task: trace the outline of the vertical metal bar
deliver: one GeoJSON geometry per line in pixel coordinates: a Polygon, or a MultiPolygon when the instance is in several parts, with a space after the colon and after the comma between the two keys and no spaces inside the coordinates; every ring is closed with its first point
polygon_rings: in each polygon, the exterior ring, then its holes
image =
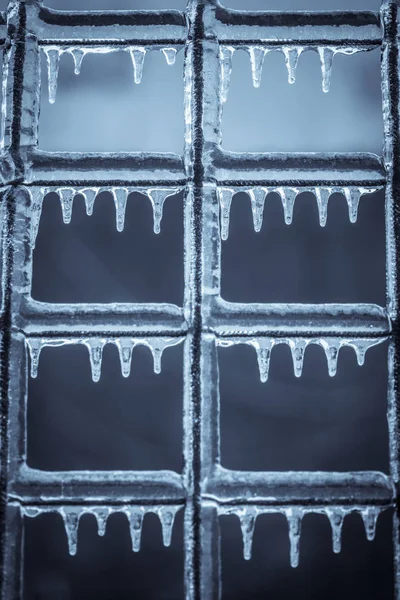
{"type": "Polygon", "coordinates": [[[399,65],[400,65],[398,40],[399,28],[398,22],[399,4],[398,0],[383,0],[381,10],[381,16],[384,33],[382,49],[382,87],[384,130],[384,140],[383,157],[387,175],[385,213],[386,217],[386,243],[387,309],[392,322],[393,330],[388,351],[388,413],[390,468],[396,491],[396,504],[393,523],[393,535],[395,570],[395,597],[400,600],[400,539],[398,494],[399,488],[399,457],[400,407],[399,403],[400,379],[399,285],[400,281],[400,264],[399,260],[400,244],[400,118],[399,110],[400,92],[399,65]]]}

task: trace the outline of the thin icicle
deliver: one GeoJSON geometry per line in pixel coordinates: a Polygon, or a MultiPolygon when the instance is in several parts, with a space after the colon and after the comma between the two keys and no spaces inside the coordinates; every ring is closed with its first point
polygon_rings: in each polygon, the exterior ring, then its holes
{"type": "Polygon", "coordinates": [[[146,48],[142,47],[136,47],[129,50],[131,57],[133,65],[134,73],[134,81],[137,85],[141,82],[143,71],[143,66],[146,53],[146,48]]]}
{"type": "Polygon", "coordinates": [[[60,198],[63,219],[64,223],[68,225],[71,221],[72,215],[73,202],[75,194],[75,188],[60,188],[57,190],[60,198]]]}
{"type": "Polygon", "coordinates": [[[120,187],[115,188],[111,189],[114,201],[116,213],[116,227],[118,232],[122,232],[124,228],[127,199],[130,191],[126,188],[120,187]]]}
{"type": "Polygon", "coordinates": [[[331,189],[327,188],[315,187],[315,194],[317,202],[318,209],[319,215],[319,222],[321,227],[325,226],[327,221],[328,205],[329,198],[331,194],[331,189]]]}
{"type": "Polygon", "coordinates": [[[94,204],[96,198],[99,191],[99,188],[87,188],[80,190],[79,194],[80,192],[84,197],[87,215],[90,216],[93,214],[94,204]]]}
{"type": "Polygon", "coordinates": [[[63,507],[60,509],[60,513],[63,519],[68,542],[69,554],[71,555],[75,555],[77,551],[78,531],[79,521],[83,511],[81,508],[71,507],[63,507]]]}
{"type": "Polygon", "coordinates": [[[272,349],[276,341],[272,338],[258,338],[248,342],[255,348],[257,355],[257,359],[259,368],[260,376],[260,381],[263,383],[267,382],[268,378],[270,362],[271,354],[272,349]]]}
{"type": "Polygon", "coordinates": [[[229,89],[230,79],[232,68],[232,59],[235,48],[231,46],[227,46],[221,45],[220,48],[219,54],[221,69],[221,102],[225,103],[227,100],[229,89]]]}
{"type": "Polygon", "coordinates": [[[296,75],[296,70],[299,58],[303,50],[303,47],[283,47],[282,50],[285,58],[285,62],[287,67],[288,73],[288,80],[289,84],[295,83],[296,75]]]}
{"type": "Polygon", "coordinates": [[[30,196],[31,202],[31,239],[32,249],[36,248],[35,247],[40,221],[42,210],[44,196],[45,196],[47,192],[46,188],[40,187],[33,187],[31,188],[27,188],[30,196]]]}
{"type": "Polygon", "coordinates": [[[360,188],[344,188],[344,194],[347,201],[349,213],[349,218],[351,223],[356,223],[357,220],[359,203],[361,195],[361,191],[360,188]]]}
{"type": "Polygon", "coordinates": [[[163,543],[165,547],[169,547],[171,543],[173,527],[176,514],[180,507],[168,506],[157,507],[157,514],[160,520],[161,525],[162,529],[163,543]]]}
{"type": "Polygon", "coordinates": [[[300,544],[301,526],[303,514],[302,510],[298,508],[289,508],[285,510],[285,514],[288,522],[289,530],[290,552],[290,565],[294,568],[298,567],[299,563],[300,544]]]}
{"type": "Polygon", "coordinates": [[[347,513],[344,509],[337,507],[339,508],[328,508],[325,510],[326,514],[329,519],[331,526],[332,531],[332,535],[333,553],[340,553],[341,549],[342,535],[342,530],[344,519],[347,513]]]}
{"type": "Polygon", "coordinates": [[[255,232],[260,232],[262,226],[263,220],[263,215],[265,203],[266,196],[268,192],[267,188],[257,187],[249,190],[248,193],[250,197],[254,228],[255,232]]]}
{"type": "Polygon", "coordinates": [[[150,348],[153,357],[154,365],[154,373],[159,374],[161,373],[161,363],[162,355],[165,349],[172,346],[179,344],[182,340],[182,338],[163,338],[157,337],[155,338],[147,338],[144,343],[150,348]]]}
{"type": "Polygon", "coordinates": [[[167,64],[167,65],[171,66],[174,65],[175,61],[176,61],[177,49],[172,47],[167,47],[169,48],[164,48],[161,50],[166,60],[167,64]]]}
{"type": "Polygon", "coordinates": [[[172,196],[178,193],[178,188],[151,188],[146,191],[146,194],[150,201],[152,205],[153,211],[153,228],[155,235],[160,233],[161,222],[163,214],[163,208],[165,200],[170,196],[172,196]]]}
{"type": "Polygon", "coordinates": [[[253,86],[257,89],[261,83],[262,71],[264,60],[268,50],[262,47],[252,46],[248,48],[248,50],[250,56],[252,76],[253,86]]]}
{"type": "Polygon", "coordinates": [[[108,518],[111,513],[111,509],[108,507],[93,507],[90,511],[95,517],[97,522],[98,528],[98,535],[102,537],[105,535],[107,522],[108,518]]]}
{"type": "Polygon", "coordinates": [[[339,353],[341,345],[341,342],[338,338],[322,339],[321,344],[324,349],[326,355],[328,367],[329,376],[331,377],[335,376],[337,372],[337,368],[339,353]]]}
{"type": "Polygon", "coordinates": [[[47,63],[48,79],[48,87],[49,101],[52,105],[55,101],[56,97],[58,76],[59,66],[59,62],[62,51],[58,48],[52,47],[44,48],[43,49],[46,56],[47,63]]]}
{"type": "Polygon", "coordinates": [[[43,340],[36,338],[30,338],[26,340],[26,342],[29,349],[31,362],[31,377],[36,378],[38,374],[39,360],[41,351],[44,345],[43,340]]]}
{"type": "Polygon", "coordinates": [[[288,226],[292,223],[294,206],[297,195],[299,192],[299,190],[295,188],[289,188],[284,187],[280,188],[277,188],[276,191],[279,195],[281,199],[284,211],[284,216],[285,222],[288,226]]]}
{"type": "Polygon", "coordinates": [[[243,554],[245,560],[250,560],[252,552],[252,544],[254,531],[257,517],[259,512],[257,508],[253,506],[246,506],[243,510],[239,515],[243,542],[243,554]]]}
{"type": "Polygon", "coordinates": [[[70,52],[73,58],[74,64],[74,74],[79,75],[81,71],[82,62],[85,55],[85,51],[80,48],[74,48],[70,50],[70,52]]]}
{"type": "Polygon", "coordinates": [[[145,514],[145,509],[142,507],[126,507],[124,511],[127,516],[129,522],[130,532],[132,544],[132,550],[137,553],[140,549],[143,519],[145,514]]]}
{"type": "Polygon", "coordinates": [[[366,353],[369,348],[378,344],[383,340],[377,339],[356,338],[351,340],[346,340],[342,343],[353,348],[356,354],[358,366],[362,366],[364,365],[366,353]]]}
{"type": "Polygon", "coordinates": [[[330,87],[332,69],[333,59],[335,52],[334,48],[328,47],[319,47],[318,52],[320,57],[322,74],[322,86],[323,92],[327,93],[329,91],[330,87]]]}
{"type": "Polygon", "coordinates": [[[304,356],[305,350],[309,342],[308,340],[304,339],[297,338],[289,340],[289,345],[291,349],[294,369],[294,374],[296,377],[300,377],[302,373],[304,360],[304,356]]]}
{"type": "Polygon", "coordinates": [[[89,338],[83,341],[87,348],[88,348],[91,368],[93,382],[98,382],[100,378],[101,374],[102,359],[103,349],[106,343],[106,339],[100,338],[89,338]]]}
{"type": "Polygon", "coordinates": [[[126,378],[129,377],[131,370],[132,353],[135,346],[135,340],[128,338],[120,338],[116,340],[116,344],[118,349],[120,359],[122,376],[126,378]]]}
{"type": "Polygon", "coordinates": [[[235,190],[231,188],[218,188],[217,192],[218,194],[221,210],[221,236],[222,240],[227,240],[229,234],[229,230],[230,212],[232,200],[235,190]]]}
{"type": "Polygon", "coordinates": [[[366,533],[366,536],[369,541],[373,541],[375,539],[377,520],[383,510],[379,507],[375,507],[372,506],[364,508],[360,511],[363,520],[366,533]]]}

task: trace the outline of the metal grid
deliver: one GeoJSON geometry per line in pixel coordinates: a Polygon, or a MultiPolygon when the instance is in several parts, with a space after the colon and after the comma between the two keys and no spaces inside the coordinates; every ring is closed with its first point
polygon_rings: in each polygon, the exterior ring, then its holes
{"type": "MultiPolygon", "coordinates": [[[[1,534],[2,599],[22,598],[23,518],[49,511],[59,512],[64,519],[71,553],[75,553],[79,518],[85,511],[95,515],[102,535],[108,514],[118,510],[128,516],[134,550],[140,546],[141,520],[147,511],[159,513],[166,545],[169,541],[175,512],[184,506],[185,598],[219,598],[221,591],[218,515],[234,513],[240,518],[246,559],[251,555],[251,538],[258,513],[281,512],[288,518],[292,565],[296,567],[302,516],[310,511],[326,513],[332,525],[334,551],[340,550],[340,533],[344,516],[353,509],[362,512],[368,537],[372,538],[380,510],[397,506],[399,471],[398,425],[398,364],[400,347],[398,325],[399,159],[398,3],[385,2],[380,13],[252,13],[226,10],[213,0],[190,0],[187,12],[61,13],[43,8],[37,1],[11,2],[7,14],[0,17],[0,37],[4,42],[2,177],[1,433],[1,534]],[[343,344],[354,347],[360,365],[369,346],[388,339],[390,476],[376,472],[232,472],[219,465],[219,403],[217,346],[248,342],[256,349],[262,380],[267,379],[269,357],[274,343],[288,343],[292,350],[295,372],[299,376],[307,343],[319,343],[326,352],[330,374],[334,375],[338,351],[343,344]],[[140,472],[41,472],[26,465],[26,406],[29,346],[34,375],[42,346],[81,342],[88,346],[94,380],[100,375],[102,349],[105,343],[115,343],[120,351],[122,370],[127,374],[134,344],[143,343],[150,347],[157,364],[164,347],[184,340],[184,469],[182,475],[168,471],[140,472]],[[387,264],[387,306],[363,305],[285,305],[229,303],[220,298],[221,240],[228,233],[230,201],[235,190],[249,191],[256,230],[259,226],[266,192],[276,189],[281,195],[287,223],[291,221],[291,208],[298,190],[314,189],[318,203],[322,225],[330,192],[344,190],[352,219],[360,193],[386,186],[387,264]],[[37,302],[31,299],[32,253],[45,191],[59,190],[65,222],[70,220],[73,195],[81,190],[110,189],[113,193],[120,225],[129,190],[164,190],[160,196],[150,196],[157,220],[158,200],[182,186],[185,190],[185,289],[183,307],[164,304],[56,305],[37,302]],[[334,53],[382,47],[382,79],[385,138],[383,160],[373,155],[233,154],[221,149],[220,122],[232,52],[242,46],[251,54],[254,78],[266,50],[283,49],[290,73],[299,48],[318,49],[323,63],[324,86],[328,87],[329,65],[334,53]],[[55,70],[60,50],[78,54],[78,63],[84,49],[130,50],[137,78],[142,49],[175,49],[185,46],[185,155],[45,153],[37,148],[40,82],[39,53],[42,46],[55,70]]],[[[394,510],[394,543],[396,562],[396,597],[400,597],[399,510],[394,510]]]]}

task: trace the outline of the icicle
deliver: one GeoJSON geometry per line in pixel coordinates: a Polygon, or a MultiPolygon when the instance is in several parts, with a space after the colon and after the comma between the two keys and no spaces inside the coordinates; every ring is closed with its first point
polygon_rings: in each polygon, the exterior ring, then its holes
{"type": "Polygon", "coordinates": [[[258,338],[249,342],[256,350],[261,382],[264,383],[268,380],[269,369],[270,363],[271,351],[275,343],[275,340],[271,338],[258,338]]]}
{"type": "Polygon", "coordinates": [[[138,85],[141,81],[143,72],[143,68],[144,60],[146,54],[146,50],[143,46],[129,49],[134,69],[134,82],[138,85]]]}
{"type": "Polygon", "coordinates": [[[88,338],[83,342],[89,350],[89,354],[92,374],[92,378],[94,382],[98,382],[100,378],[101,374],[102,359],[103,349],[106,343],[106,339],[88,338]]]}
{"type": "Polygon", "coordinates": [[[171,543],[173,527],[176,514],[180,507],[168,506],[164,506],[157,509],[157,514],[160,520],[162,529],[163,543],[165,547],[169,547],[171,543]]]}
{"type": "Polygon", "coordinates": [[[289,508],[285,510],[285,514],[288,522],[289,529],[290,551],[290,562],[292,567],[294,568],[298,567],[299,563],[300,538],[301,530],[301,525],[303,514],[301,510],[297,508],[289,508]]]}
{"type": "Polygon", "coordinates": [[[253,537],[256,521],[258,514],[258,508],[251,506],[246,506],[243,510],[243,512],[239,515],[242,534],[243,544],[243,554],[245,560],[250,560],[252,552],[252,545],[253,537]]]}
{"type": "Polygon", "coordinates": [[[132,543],[132,550],[137,553],[140,550],[141,540],[142,527],[145,511],[143,507],[126,507],[124,511],[128,518],[129,522],[131,539],[132,543]]]}
{"type": "Polygon", "coordinates": [[[78,531],[79,521],[83,511],[82,509],[73,507],[64,507],[60,509],[60,513],[63,519],[67,537],[69,552],[70,555],[75,555],[77,551],[77,547],[78,531]]]}
{"type": "Polygon", "coordinates": [[[337,366],[339,354],[341,343],[339,339],[335,338],[332,338],[328,340],[321,340],[321,344],[325,351],[326,357],[327,359],[329,376],[334,377],[337,372],[337,366]]]}
{"type": "Polygon", "coordinates": [[[346,345],[352,346],[355,351],[357,358],[357,362],[359,366],[363,366],[365,361],[365,356],[368,349],[372,346],[379,342],[375,340],[361,339],[355,339],[346,343],[346,345]]]}
{"type": "Polygon", "coordinates": [[[29,349],[31,361],[31,377],[36,378],[38,374],[39,360],[41,351],[44,345],[43,340],[36,338],[29,338],[26,342],[29,349]]]}
{"type": "Polygon", "coordinates": [[[227,100],[229,89],[230,78],[232,69],[232,59],[235,48],[231,46],[225,46],[221,45],[220,48],[219,55],[221,67],[221,102],[225,103],[227,100]]]}
{"type": "Polygon", "coordinates": [[[250,197],[251,201],[251,206],[253,218],[254,228],[255,232],[260,232],[262,226],[265,201],[266,195],[268,190],[264,188],[257,187],[249,190],[248,193],[250,197]]]}
{"type": "Polygon", "coordinates": [[[31,202],[31,239],[32,249],[36,248],[35,247],[36,241],[39,228],[41,213],[42,213],[43,199],[47,192],[46,188],[41,188],[33,187],[31,188],[27,188],[30,196],[31,202]]]}
{"type": "Polygon", "coordinates": [[[107,507],[93,507],[90,511],[95,517],[97,522],[98,528],[98,535],[102,537],[105,535],[107,522],[109,515],[110,517],[111,509],[107,507]]]}
{"type": "Polygon", "coordinates": [[[283,51],[288,72],[288,80],[289,84],[295,83],[296,74],[296,70],[299,58],[303,50],[303,47],[283,47],[282,50],[283,51]]]}
{"type": "Polygon", "coordinates": [[[317,201],[319,216],[319,222],[321,227],[325,227],[327,220],[328,203],[331,193],[331,188],[326,188],[316,187],[315,190],[315,194],[317,201]]]}
{"type": "Polygon", "coordinates": [[[149,347],[152,353],[154,364],[154,373],[159,374],[161,373],[161,361],[162,355],[164,351],[167,347],[173,346],[179,344],[182,340],[182,338],[147,338],[144,343],[149,347]]]}
{"type": "Polygon", "coordinates": [[[176,61],[177,49],[172,47],[168,48],[164,48],[161,50],[166,60],[167,64],[167,65],[171,66],[174,65],[175,61],[176,61]]]}
{"type": "Polygon", "coordinates": [[[116,227],[118,232],[122,232],[124,228],[127,199],[130,191],[126,188],[118,187],[111,190],[114,200],[115,207],[116,211],[116,227]]]}
{"type": "Polygon", "coordinates": [[[59,62],[61,53],[60,49],[52,47],[44,48],[47,61],[48,79],[48,87],[49,101],[52,105],[55,101],[56,97],[57,85],[59,66],[59,62]]]}
{"type": "Polygon", "coordinates": [[[222,240],[227,240],[229,233],[229,229],[230,211],[232,200],[235,190],[230,188],[219,188],[217,191],[219,199],[221,210],[221,236],[222,240]]]}
{"type": "Polygon", "coordinates": [[[80,192],[84,197],[87,215],[90,216],[93,214],[94,204],[96,198],[99,191],[99,188],[87,188],[80,190],[79,194],[80,192]]]}
{"type": "Polygon", "coordinates": [[[332,531],[332,536],[333,552],[337,554],[341,552],[342,530],[343,524],[346,513],[342,508],[327,508],[325,511],[328,518],[330,522],[332,531]]]}
{"type": "Polygon", "coordinates": [[[294,205],[299,190],[295,188],[277,188],[276,192],[278,193],[281,199],[284,211],[284,215],[285,223],[288,225],[292,224],[294,205]]]}
{"type": "Polygon", "coordinates": [[[135,341],[130,338],[120,338],[116,340],[116,344],[118,349],[120,360],[121,365],[121,369],[123,377],[129,377],[131,370],[131,364],[133,348],[135,347],[135,341]]]}
{"type": "Polygon", "coordinates": [[[302,373],[304,358],[304,353],[307,346],[310,341],[303,339],[296,338],[298,339],[289,339],[289,345],[291,349],[294,369],[294,373],[296,377],[300,377],[302,373]]]}
{"type": "Polygon", "coordinates": [[[68,225],[71,221],[72,215],[73,202],[75,194],[75,190],[72,188],[61,188],[57,190],[60,198],[63,218],[64,223],[68,225]]]}
{"type": "Polygon", "coordinates": [[[153,229],[155,234],[159,234],[160,230],[161,222],[163,214],[163,208],[165,200],[170,196],[177,194],[179,190],[176,188],[151,188],[146,191],[147,198],[148,197],[152,205],[153,211],[153,229]]]}
{"type": "Polygon", "coordinates": [[[74,72],[77,76],[78,75],[80,74],[82,62],[85,55],[85,53],[82,49],[78,48],[72,48],[70,52],[72,55],[74,62],[74,72]]]}
{"type": "Polygon", "coordinates": [[[366,536],[369,541],[373,541],[375,537],[377,521],[382,509],[380,507],[376,507],[370,506],[372,507],[367,507],[361,510],[361,515],[363,520],[366,533],[366,536]]]}
{"type": "Polygon", "coordinates": [[[248,50],[250,57],[252,74],[253,86],[257,89],[261,83],[262,69],[264,61],[265,55],[267,54],[268,50],[262,47],[250,46],[248,50]]]}
{"type": "Polygon", "coordinates": [[[333,59],[335,52],[333,48],[327,47],[317,48],[320,57],[322,74],[322,86],[323,92],[328,93],[330,86],[333,59]]]}
{"type": "Polygon", "coordinates": [[[357,220],[358,212],[358,208],[361,195],[361,190],[356,188],[344,188],[344,194],[347,201],[349,213],[349,218],[351,223],[355,223],[357,220]]]}

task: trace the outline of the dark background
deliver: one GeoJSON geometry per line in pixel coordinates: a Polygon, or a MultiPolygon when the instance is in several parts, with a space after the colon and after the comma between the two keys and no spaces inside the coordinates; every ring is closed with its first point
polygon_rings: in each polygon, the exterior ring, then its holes
{"type": "MultiPolygon", "coordinates": [[[[274,350],[268,384],[260,384],[254,349],[244,345],[219,351],[220,368],[222,465],[230,468],[256,470],[388,470],[386,411],[386,346],[370,349],[364,368],[358,368],[353,350],[342,349],[337,377],[329,379],[323,350],[313,346],[307,350],[303,378],[294,379],[288,347],[280,346],[274,350]]],[[[122,379],[116,348],[106,346],[100,383],[92,384],[86,348],[79,346],[43,350],[38,379],[30,380],[28,411],[28,464],[41,469],[171,469],[182,470],[182,347],[171,348],[164,354],[162,375],[154,376],[150,352],[144,348],[135,349],[130,379],[122,379]]],[[[261,233],[253,233],[249,197],[240,193],[233,199],[230,237],[222,246],[222,296],[228,300],[247,302],[385,302],[385,257],[383,193],[362,198],[357,225],[349,223],[345,198],[336,194],[330,201],[327,227],[319,228],[315,197],[305,193],[296,200],[293,225],[285,226],[278,196],[268,196],[261,233]]],[[[183,304],[183,219],[181,195],[166,200],[161,234],[153,234],[150,202],[137,193],[129,199],[124,233],[116,232],[113,199],[106,192],[96,200],[93,217],[86,216],[82,197],[75,198],[72,222],[67,227],[62,223],[60,206],[54,194],[46,198],[34,257],[33,298],[55,302],[163,301],[183,304]]],[[[248,55],[235,52],[230,91],[223,118],[223,144],[226,149],[248,151],[368,151],[382,153],[382,116],[378,51],[335,58],[330,94],[322,93],[318,54],[309,52],[300,57],[296,85],[288,85],[283,57],[279,52],[266,57],[261,88],[253,89],[248,55]]],[[[142,84],[134,85],[130,56],[123,53],[85,57],[80,77],[74,76],[70,56],[62,57],[56,104],[48,104],[46,74],[44,69],[39,144],[45,150],[110,151],[134,150],[183,152],[183,54],[181,50],[175,66],[168,67],[162,54],[154,52],[146,56],[142,84]]],[[[315,514],[304,519],[299,569],[290,569],[287,525],[282,516],[260,517],[257,523],[252,561],[243,561],[239,521],[233,517],[221,518],[223,600],[265,599],[387,600],[392,597],[391,514],[385,513],[379,521],[376,542],[367,542],[359,515],[345,519],[342,554],[333,555],[329,520],[315,514]]],[[[60,517],[47,515],[26,521],[26,600],[77,600],[174,599],[183,598],[183,529],[179,512],[171,549],[162,547],[160,526],[155,516],[145,517],[142,552],[132,554],[126,517],[117,514],[110,519],[104,539],[97,536],[94,518],[86,516],[80,521],[78,555],[70,558],[60,517]]],[[[226,6],[245,9],[379,9],[379,0],[230,0],[226,6]]],[[[50,0],[48,6],[63,9],[185,8],[185,0],[116,1],[106,0],[50,0]]]]}

